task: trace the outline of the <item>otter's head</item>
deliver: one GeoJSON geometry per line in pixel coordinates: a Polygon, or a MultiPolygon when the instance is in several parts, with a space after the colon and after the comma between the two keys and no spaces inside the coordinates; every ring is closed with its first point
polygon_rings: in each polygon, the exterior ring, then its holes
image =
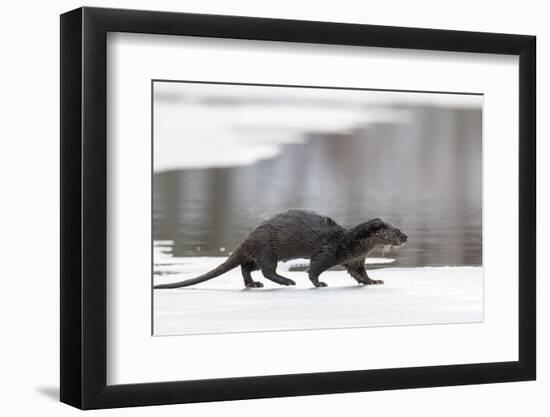
{"type": "Polygon", "coordinates": [[[399,247],[407,241],[408,236],[406,235],[397,228],[390,224],[385,222],[378,218],[367,221],[359,225],[354,228],[354,238],[362,240],[369,240],[373,246],[382,245],[386,246],[399,247]]]}

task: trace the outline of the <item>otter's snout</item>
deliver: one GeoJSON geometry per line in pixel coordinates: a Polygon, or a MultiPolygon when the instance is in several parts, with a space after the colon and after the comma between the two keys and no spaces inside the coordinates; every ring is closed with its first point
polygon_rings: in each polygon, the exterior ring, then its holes
{"type": "Polygon", "coordinates": [[[408,236],[402,232],[400,230],[398,233],[399,246],[400,245],[404,244],[408,240],[408,236]]]}

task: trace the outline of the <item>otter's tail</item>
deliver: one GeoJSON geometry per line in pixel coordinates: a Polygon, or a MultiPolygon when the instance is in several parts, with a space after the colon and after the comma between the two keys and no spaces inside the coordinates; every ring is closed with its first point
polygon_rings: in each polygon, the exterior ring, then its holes
{"type": "Polygon", "coordinates": [[[240,248],[238,248],[228,259],[216,268],[200,276],[195,278],[177,282],[173,283],[164,284],[156,285],[152,288],[157,289],[170,289],[190,286],[215,278],[232,269],[233,269],[241,264],[240,248]]]}

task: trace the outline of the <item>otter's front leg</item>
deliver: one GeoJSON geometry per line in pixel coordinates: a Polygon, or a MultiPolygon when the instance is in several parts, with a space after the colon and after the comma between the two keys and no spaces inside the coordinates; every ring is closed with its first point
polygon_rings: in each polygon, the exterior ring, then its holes
{"type": "Polygon", "coordinates": [[[319,281],[319,275],[334,265],[329,258],[321,256],[316,257],[311,259],[309,273],[309,278],[315,287],[327,287],[327,284],[325,282],[319,281]]]}
{"type": "Polygon", "coordinates": [[[384,284],[384,281],[380,280],[374,280],[369,277],[364,266],[365,259],[346,264],[343,265],[346,269],[349,274],[359,283],[365,285],[380,284],[384,284]]]}

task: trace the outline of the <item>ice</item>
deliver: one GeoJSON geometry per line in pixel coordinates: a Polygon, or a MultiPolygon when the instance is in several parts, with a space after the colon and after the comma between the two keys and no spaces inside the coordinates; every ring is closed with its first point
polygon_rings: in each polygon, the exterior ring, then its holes
{"type": "MultiPolygon", "coordinates": [[[[170,274],[170,278],[168,282],[190,278],[197,276],[214,268],[224,262],[228,258],[224,257],[174,257],[168,256],[172,253],[172,248],[155,246],[154,251],[155,256],[154,267],[155,274],[160,275],[170,274]],[[180,279],[176,279],[178,274],[180,279]]],[[[297,259],[286,262],[279,263],[278,271],[287,271],[298,268],[307,269],[309,265],[309,260],[305,259],[297,259]]],[[[365,265],[388,264],[395,262],[394,258],[367,258],[365,265]]],[[[164,283],[167,279],[159,279],[158,283],[164,283]]]]}
{"type": "MultiPolygon", "coordinates": [[[[384,280],[386,284],[380,285],[359,286],[345,271],[328,271],[322,274],[320,279],[328,284],[328,288],[314,288],[304,272],[288,270],[293,266],[302,265],[304,259],[280,264],[278,270],[281,274],[296,281],[296,286],[283,287],[262,277],[260,272],[253,273],[254,278],[265,284],[263,289],[245,289],[239,267],[213,279],[195,286],[176,289],[154,290],[154,335],[172,335],[333,328],[402,325],[483,322],[483,269],[479,267],[386,268],[368,271],[371,278],[384,280]]],[[[195,277],[214,268],[226,259],[222,257],[206,257],[172,258],[166,253],[155,258],[155,284],[177,281],[195,277]]],[[[368,261],[380,263],[389,261],[383,258],[368,261]]]]}
{"type": "Polygon", "coordinates": [[[181,169],[223,167],[253,164],[259,160],[273,158],[279,154],[283,145],[304,142],[310,134],[341,134],[379,123],[405,123],[409,120],[411,106],[424,106],[481,108],[482,97],[469,95],[363,91],[350,90],[279,88],[254,86],[156,82],[155,87],[154,122],[154,172],[160,172],[181,169]]]}

